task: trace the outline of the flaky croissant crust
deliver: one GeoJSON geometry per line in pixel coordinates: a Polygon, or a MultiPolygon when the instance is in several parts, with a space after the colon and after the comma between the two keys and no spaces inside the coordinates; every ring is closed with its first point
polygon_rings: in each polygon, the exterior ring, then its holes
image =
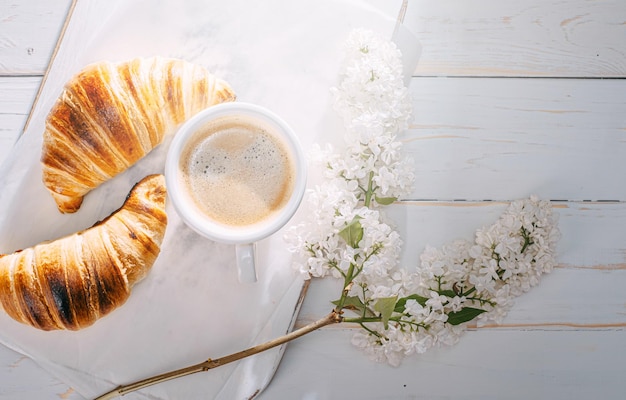
{"type": "Polygon", "coordinates": [[[74,330],[85,328],[121,305],[128,299],[132,286],[146,275],[159,254],[167,223],[165,210],[166,192],[164,177],[160,175],[150,175],[135,185],[121,208],[89,229],[7,255],[0,256],[0,302],[5,311],[15,320],[43,330],[65,329],[74,330]]]}
{"type": "Polygon", "coordinates": [[[47,116],[42,149],[43,182],[52,195],[61,213],[78,211],[84,197],[89,191],[128,168],[161,143],[165,135],[174,132],[177,126],[201,110],[210,106],[235,99],[235,94],[226,82],[217,78],[202,67],[182,60],[155,57],[136,59],[122,63],[101,62],[90,65],[71,78],[47,116]]]}

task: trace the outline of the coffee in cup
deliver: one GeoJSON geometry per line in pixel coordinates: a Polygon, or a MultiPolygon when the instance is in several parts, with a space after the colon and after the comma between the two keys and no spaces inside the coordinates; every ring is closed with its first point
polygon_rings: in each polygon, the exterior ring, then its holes
{"type": "Polygon", "coordinates": [[[249,103],[234,102],[217,105],[202,111],[181,126],[170,146],[165,171],[168,192],[175,208],[183,221],[198,233],[212,240],[234,244],[240,280],[244,282],[256,281],[255,242],[271,235],[284,226],[297,210],[303,196],[306,184],[306,162],[297,137],[290,127],[278,116],[266,109],[249,103]]]}
{"type": "Polygon", "coordinates": [[[295,164],[288,147],[271,126],[260,119],[244,115],[232,115],[219,117],[204,124],[193,136],[183,148],[180,162],[181,176],[188,196],[200,210],[216,222],[232,227],[245,226],[258,223],[271,216],[286,205],[293,190],[296,178],[295,164]]]}

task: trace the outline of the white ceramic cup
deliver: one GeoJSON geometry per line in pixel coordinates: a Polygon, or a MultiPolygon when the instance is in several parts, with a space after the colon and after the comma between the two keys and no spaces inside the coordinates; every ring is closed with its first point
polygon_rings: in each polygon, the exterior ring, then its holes
{"type": "Polygon", "coordinates": [[[255,282],[257,278],[256,253],[256,242],[273,234],[285,225],[297,211],[305,192],[307,172],[306,160],[297,136],[284,120],[269,110],[254,104],[239,102],[229,102],[210,107],[200,112],[181,125],[171,143],[168,151],[165,169],[165,175],[168,194],[176,211],[184,222],[195,231],[206,238],[223,243],[234,244],[237,268],[240,282],[245,283],[255,282]],[[199,208],[192,198],[187,185],[184,181],[181,165],[181,159],[193,142],[199,130],[215,119],[230,116],[241,116],[258,120],[265,124],[283,144],[292,159],[295,179],[292,186],[293,190],[283,206],[262,220],[248,225],[235,226],[218,222],[209,216],[199,208]]]}

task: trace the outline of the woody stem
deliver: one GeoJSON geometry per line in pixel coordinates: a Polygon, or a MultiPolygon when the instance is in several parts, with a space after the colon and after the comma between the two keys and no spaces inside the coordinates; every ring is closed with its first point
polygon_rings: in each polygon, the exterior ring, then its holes
{"type": "Polygon", "coordinates": [[[278,338],[269,341],[249,348],[242,351],[215,359],[208,359],[200,363],[180,369],[172,371],[151,377],[132,383],[118,386],[117,388],[98,397],[94,400],[103,400],[112,399],[140,389],[173,379],[212,369],[262,352],[281,345],[298,338],[325,326],[342,322],[343,318],[339,312],[333,310],[326,316],[314,322],[278,338]]]}

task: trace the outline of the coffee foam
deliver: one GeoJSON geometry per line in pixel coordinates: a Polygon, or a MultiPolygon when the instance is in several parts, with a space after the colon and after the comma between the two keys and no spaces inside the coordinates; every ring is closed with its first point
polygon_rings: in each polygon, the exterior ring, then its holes
{"type": "Polygon", "coordinates": [[[203,126],[184,150],[181,159],[181,170],[190,196],[201,211],[216,222],[232,226],[243,226],[253,224],[263,220],[280,209],[289,201],[295,183],[295,166],[286,144],[272,132],[272,128],[249,117],[222,117],[203,126]]]}

